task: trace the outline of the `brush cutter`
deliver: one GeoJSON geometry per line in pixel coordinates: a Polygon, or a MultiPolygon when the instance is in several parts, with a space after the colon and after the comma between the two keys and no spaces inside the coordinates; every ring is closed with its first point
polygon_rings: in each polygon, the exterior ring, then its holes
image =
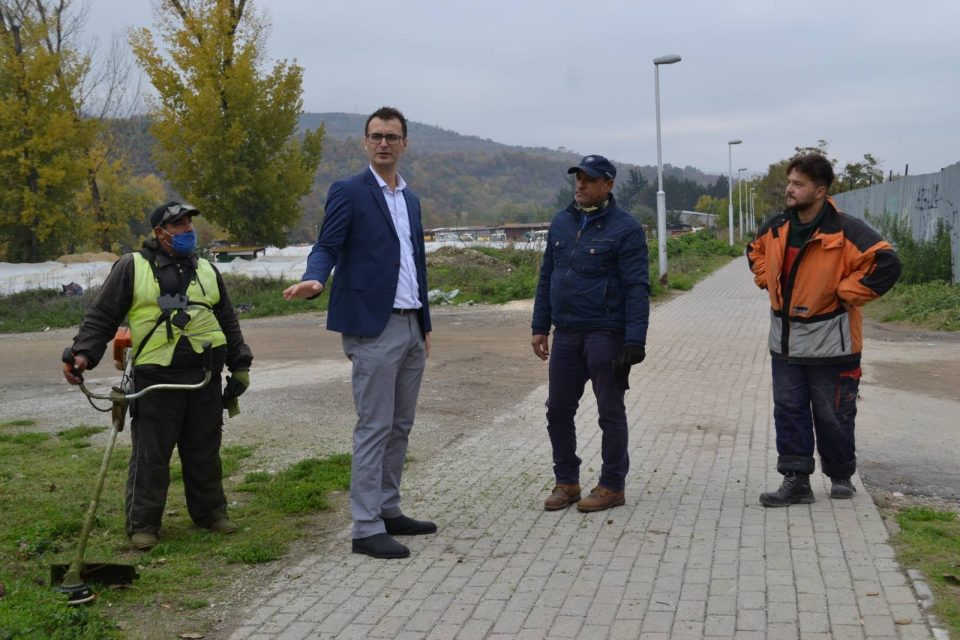
{"type": "MultiPolygon", "coordinates": [[[[112,427],[99,472],[98,479],[84,519],[74,558],[69,565],[56,565],[51,568],[51,583],[60,592],[68,595],[68,604],[77,605],[93,601],[97,595],[89,583],[109,584],[131,584],[138,575],[134,566],[106,563],[90,563],[83,561],[88,538],[94,523],[97,508],[117,435],[124,427],[127,410],[131,401],[157,390],[195,390],[205,387],[211,378],[212,358],[211,343],[203,343],[205,377],[198,384],[157,384],[135,393],[133,381],[133,359],[129,329],[120,327],[115,337],[113,353],[116,366],[123,371],[120,385],[113,387],[109,393],[95,393],[88,390],[81,380],[79,387],[95,408],[103,412],[110,411],[112,416],[112,427]],[[111,408],[103,409],[93,403],[93,399],[110,400],[111,408]]],[[[63,352],[62,361],[71,365],[74,361],[72,351],[68,348],[63,352]]],[[[79,377],[79,372],[73,371],[79,377]]]]}

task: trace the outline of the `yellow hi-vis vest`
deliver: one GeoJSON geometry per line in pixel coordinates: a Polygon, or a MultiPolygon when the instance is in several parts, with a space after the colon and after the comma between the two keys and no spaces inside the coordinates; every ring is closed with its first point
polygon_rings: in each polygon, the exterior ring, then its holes
{"type": "Polygon", "coordinates": [[[226,344],[226,338],[211,308],[220,301],[216,272],[207,260],[199,258],[195,277],[190,283],[186,292],[189,302],[186,312],[190,319],[182,330],[171,323],[172,339],[168,339],[167,325],[166,321],[157,322],[162,313],[157,301],[161,291],[150,264],[139,252],[134,252],[134,276],[133,299],[128,315],[131,334],[133,354],[137,354],[134,365],[152,364],[169,367],[177,344],[183,335],[188,339],[194,352],[203,353],[202,343],[209,341],[214,348],[226,344]],[[146,343],[141,350],[140,343],[146,339],[146,343]]]}

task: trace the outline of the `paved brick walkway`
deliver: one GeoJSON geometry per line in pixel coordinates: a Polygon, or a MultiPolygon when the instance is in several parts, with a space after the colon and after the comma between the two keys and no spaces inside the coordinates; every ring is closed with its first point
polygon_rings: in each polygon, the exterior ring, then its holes
{"type": "MultiPolygon", "coordinates": [[[[876,508],[862,488],[852,501],[830,501],[821,475],[813,477],[817,503],[767,510],[757,503],[758,494],[777,485],[766,333],[766,297],[753,287],[742,257],[677,299],[653,309],[647,361],[633,370],[627,400],[631,429],[631,466],[625,507],[587,515],[574,510],[544,513],[541,502],[553,484],[544,418],[545,386],[505,407],[501,419],[472,435],[405,479],[405,511],[438,521],[438,535],[403,539],[413,550],[410,560],[380,561],[349,553],[349,530],[342,533],[342,553],[309,557],[270,587],[232,634],[234,639],[367,638],[650,638],[824,639],[930,638],[917,599],[894,554],[876,508]]],[[[600,467],[600,438],[592,395],[588,390],[578,418],[583,450],[582,485],[594,486],[600,467]]]]}

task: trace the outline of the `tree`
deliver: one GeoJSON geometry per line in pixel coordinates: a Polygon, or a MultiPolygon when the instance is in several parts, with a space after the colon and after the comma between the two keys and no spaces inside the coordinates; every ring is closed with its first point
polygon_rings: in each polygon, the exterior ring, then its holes
{"type": "Polygon", "coordinates": [[[574,199],[575,189],[575,181],[573,176],[567,176],[565,179],[565,186],[555,193],[553,207],[556,210],[562,210],[567,208],[574,199]]]}
{"type": "Polygon", "coordinates": [[[0,0],[0,231],[6,260],[34,262],[53,256],[71,247],[87,233],[83,219],[76,215],[76,192],[83,187],[86,174],[85,159],[96,135],[96,122],[81,117],[77,108],[79,88],[89,67],[89,58],[64,45],[65,39],[75,28],[76,22],[68,19],[70,0],[61,0],[49,6],[41,0],[0,0]]]}
{"type": "Polygon", "coordinates": [[[617,201],[620,207],[635,214],[644,204],[647,195],[652,188],[640,171],[640,169],[635,167],[631,167],[627,175],[620,185],[616,192],[617,201]]]}
{"type": "Polygon", "coordinates": [[[96,171],[88,174],[87,188],[80,191],[77,196],[77,209],[91,215],[93,224],[91,245],[105,251],[124,253],[137,248],[139,235],[149,232],[149,225],[144,226],[150,211],[160,202],[164,201],[165,189],[161,181],[154,175],[134,176],[125,162],[120,159],[111,159],[99,156],[106,153],[106,146],[98,143],[87,159],[95,163],[96,171]]]}
{"type": "Polygon", "coordinates": [[[837,191],[845,191],[863,188],[884,182],[884,176],[879,162],[872,154],[866,153],[862,162],[854,163],[848,163],[837,177],[837,191]]]}
{"type": "Polygon", "coordinates": [[[172,186],[213,222],[225,228],[238,241],[286,244],[288,232],[300,219],[299,199],[308,193],[320,161],[323,128],[306,132],[299,139],[295,136],[298,117],[302,110],[302,67],[280,60],[267,74],[261,71],[268,26],[265,16],[255,14],[245,0],[162,0],[159,4],[158,36],[166,51],[162,54],[149,28],[132,31],[129,38],[136,57],[160,97],[152,110],[157,162],[172,186]]]}
{"type": "Polygon", "coordinates": [[[724,228],[728,223],[728,202],[726,197],[720,198],[705,194],[698,199],[693,209],[698,212],[713,214],[718,217],[714,220],[717,227],[724,228]]]}

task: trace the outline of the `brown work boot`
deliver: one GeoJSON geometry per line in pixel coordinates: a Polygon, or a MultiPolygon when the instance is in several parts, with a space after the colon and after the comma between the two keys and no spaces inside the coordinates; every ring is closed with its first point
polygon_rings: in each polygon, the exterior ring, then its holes
{"type": "Polygon", "coordinates": [[[589,496],[581,500],[577,506],[578,510],[582,512],[590,512],[599,511],[625,504],[625,496],[624,491],[617,492],[598,484],[591,492],[589,496]]]}
{"type": "Polygon", "coordinates": [[[581,488],[579,484],[557,484],[550,495],[544,502],[544,509],[548,511],[559,510],[564,508],[580,500],[581,492],[581,488]]]}

